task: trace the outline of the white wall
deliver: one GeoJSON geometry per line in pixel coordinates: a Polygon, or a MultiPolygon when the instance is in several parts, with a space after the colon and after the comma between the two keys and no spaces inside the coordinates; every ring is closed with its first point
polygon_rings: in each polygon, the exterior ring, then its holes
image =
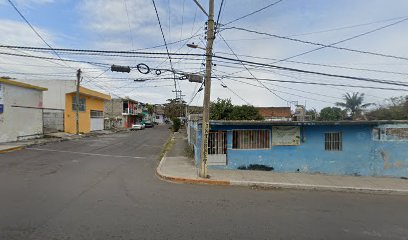
{"type": "Polygon", "coordinates": [[[43,107],[46,108],[65,109],[65,94],[76,91],[76,84],[75,80],[19,80],[19,81],[33,85],[48,88],[48,91],[45,91],[43,95],[43,107]]]}
{"type": "Polygon", "coordinates": [[[31,138],[42,135],[42,110],[37,108],[42,108],[42,91],[31,89],[1,83],[4,88],[4,112],[0,114],[0,142],[7,142],[31,138]],[[33,108],[12,107],[13,105],[29,107],[35,107],[33,108]]]}

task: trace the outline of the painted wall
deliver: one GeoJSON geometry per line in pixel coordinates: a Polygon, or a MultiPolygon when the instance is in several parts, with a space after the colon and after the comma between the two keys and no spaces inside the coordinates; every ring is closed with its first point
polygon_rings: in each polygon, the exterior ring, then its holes
{"type": "MultiPolygon", "coordinates": [[[[104,100],[97,98],[91,97],[84,95],[80,95],[80,98],[86,98],[86,111],[79,112],[79,117],[80,133],[87,133],[91,131],[90,124],[91,119],[90,116],[90,111],[93,110],[104,111],[104,100]]],[[[76,111],[73,111],[72,106],[72,100],[75,93],[70,94],[66,94],[65,107],[65,132],[70,133],[76,133],[76,111]]]]}
{"type": "Polygon", "coordinates": [[[19,79],[19,81],[30,84],[42,87],[48,88],[48,91],[43,92],[43,107],[46,108],[65,109],[65,99],[66,101],[65,94],[67,93],[76,91],[76,80],[39,80],[41,79],[31,80],[19,79]]]}
{"type": "MultiPolygon", "coordinates": [[[[385,129],[391,125],[369,126],[371,125],[319,125],[303,126],[303,131],[301,128],[301,141],[300,145],[294,146],[272,146],[268,149],[263,150],[257,149],[232,149],[232,129],[267,129],[271,131],[270,137],[272,143],[272,126],[230,126],[220,125],[218,126],[211,126],[211,130],[227,130],[227,166],[208,166],[211,168],[232,169],[236,169],[240,166],[246,166],[250,164],[260,164],[272,167],[278,172],[295,172],[318,173],[337,175],[376,176],[408,177],[408,140],[397,140],[393,141],[377,140],[373,140],[373,128],[385,129]],[[325,135],[323,133],[341,131],[343,136],[343,151],[325,151],[325,135]]],[[[200,126],[195,128],[197,131],[197,144],[195,145],[196,155],[196,162],[198,165],[199,159],[199,153],[201,138],[200,126]]],[[[391,127],[408,128],[408,125],[404,125],[398,124],[391,127]]]]}
{"type": "Polygon", "coordinates": [[[38,90],[31,89],[0,83],[2,84],[4,97],[4,112],[0,114],[0,142],[5,142],[21,140],[33,138],[42,136],[42,128],[43,124],[42,119],[42,109],[37,109],[42,107],[42,102],[43,92],[38,90]],[[24,106],[33,108],[12,107],[12,105],[24,106]]]}

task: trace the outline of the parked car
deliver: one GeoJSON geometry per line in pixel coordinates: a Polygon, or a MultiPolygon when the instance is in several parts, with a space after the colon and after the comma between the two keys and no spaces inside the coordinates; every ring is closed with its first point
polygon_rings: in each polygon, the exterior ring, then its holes
{"type": "Polygon", "coordinates": [[[141,123],[134,123],[136,124],[132,124],[132,126],[131,130],[143,130],[145,128],[145,124],[141,123]]]}
{"type": "Polygon", "coordinates": [[[153,128],[154,126],[154,124],[150,121],[145,121],[145,123],[144,123],[146,128],[153,128]]]}

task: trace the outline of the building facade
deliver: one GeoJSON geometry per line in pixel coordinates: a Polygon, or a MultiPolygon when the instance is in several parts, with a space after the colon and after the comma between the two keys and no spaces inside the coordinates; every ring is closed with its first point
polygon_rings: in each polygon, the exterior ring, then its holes
{"type": "MultiPolygon", "coordinates": [[[[44,109],[50,109],[54,111],[60,110],[62,114],[57,114],[63,119],[49,119],[49,121],[54,120],[54,121],[63,122],[63,131],[70,133],[76,133],[76,101],[75,103],[76,95],[76,81],[70,80],[23,80],[27,84],[35,83],[39,86],[46,87],[49,89],[44,94],[44,99],[43,103],[44,109]]],[[[104,102],[110,100],[110,96],[84,87],[80,87],[79,126],[79,133],[87,133],[91,131],[104,130],[104,102]]]]}
{"type": "Polygon", "coordinates": [[[43,136],[43,115],[42,111],[43,103],[43,92],[48,89],[36,86],[8,79],[0,78],[0,142],[5,142],[29,139],[43,136]]]}
{"type": "Polygon", "coordinates": [[[105,125],[109,125],[109,128],[131,128],[133,124],[141,121],[143,117],[143,104],[137,101],[127,98],[116,98],[106,102],[105,109],[105,119],[108,123],[105,125]]]}
{"type": "MultiPolygon", "coordinates": [[[[208,164],[210,168],[227,169],[236,169],[246,167],[252,164],[263,165],[271,168],[277,172],[292,172],[319,173],[337,175],[376,176],[408,177],[408,121],[365,121],[331,122],[256,122],[212,121],[211,123],[208,147],[208,164]]],[[[201,140],[201,122],[194,120],[189,122],[189,143],[194,146],[196,162],[198,165],[201,140]]]]}
{"type": "MultiPolygon", "coordinates": [[[[82,87],[80,87],[79,110],[79,133],[87,133],[93,131],[98,131],[104,129],[104,115],[105,101],[110,101],[110,96],[102,93],[98,92],[82,87]]],[[[65,98],[65,132],[70,133],[76,133],[76,92],[65,93],[66,100],[65,98]]]]}

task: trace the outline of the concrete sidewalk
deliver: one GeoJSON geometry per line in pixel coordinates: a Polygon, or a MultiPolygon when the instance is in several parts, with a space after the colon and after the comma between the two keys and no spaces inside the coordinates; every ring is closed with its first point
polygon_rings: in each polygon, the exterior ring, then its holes
{"type": "Polygon", "coordinates": [[[187,144],[187,141],[184,132],[174,134],[175,145],[161,161],[157,169],[157,175],[163,179],[174,182],[207,184],[222,185],[229,185],[272,188],[299,189],[310,190],[340,191],[351,192],[381,193],[404,194],[408,194],[408,180],[396,178],[376,177],[333,176],[318,174],[290,173],[280,173],[264,171],[238,170],[208,170],[210,178],[206,179],[198,177],[198,170],[195,166],[193,160],[185,156],[184,152],[187,144]]]}
{"type": "Polygon", "coordinates": [[[12,142],[0,143],[0,154],[23,149],[30,146],[38,145],[42,145],[53,142],[67,141],[70,140],[94,136],[110,134],[122,131],[125,131],[121,129],[122,130],[105,130],[78,135],[61,132],[46,134],[43,138],[39,138],[27,140],[12,142]]]}

